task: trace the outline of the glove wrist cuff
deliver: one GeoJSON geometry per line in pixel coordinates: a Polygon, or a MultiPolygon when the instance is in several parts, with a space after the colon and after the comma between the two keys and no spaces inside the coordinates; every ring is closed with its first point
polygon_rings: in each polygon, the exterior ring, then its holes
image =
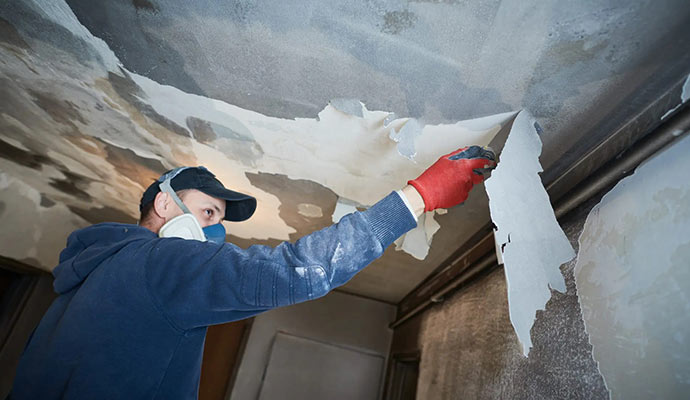
{"type": "Polygon", "coordinates": [[[418,182],[418,179],[413,180],[406,182],[415,188],[423,199],[425,208],[424,211],[426,212],[431,211],[435,208],[432,203],[429,192],[426,190],[424,185],[418,182]]]}

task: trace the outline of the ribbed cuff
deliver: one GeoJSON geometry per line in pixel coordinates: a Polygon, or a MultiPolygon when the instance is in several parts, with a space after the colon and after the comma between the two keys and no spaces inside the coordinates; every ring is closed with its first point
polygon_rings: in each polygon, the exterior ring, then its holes
{"type": "Polygon", "coordinates": [[[411,212],[397,193],[393,192],[362,213],[369,222],[372,230],[384,249],[388,247],[394,241],[403,234],[417,226],[417,224],[411,212]]]}
{"type": "Polygon", "coordinates": [[[418,222],[418,218],[414,210],[407,197],[403,192],[402,190],[398,190],[394,192],[397,193],[408,209],[412,215],[415,220],[415,222],[418,222]]]}

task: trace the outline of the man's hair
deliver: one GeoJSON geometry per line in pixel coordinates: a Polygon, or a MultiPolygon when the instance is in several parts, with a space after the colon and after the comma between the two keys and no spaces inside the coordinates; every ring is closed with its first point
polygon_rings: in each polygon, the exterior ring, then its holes
{"type": "MultiPolygon", "coordinates": [[[[147,221],[151,216],[153,212],[153,208],[155,200],[155,199],[144,205],[141,211],[139,222],[139,225],[141,225],[147,221]]],[[[175,192],[182,201],[186,195],[191,189],[180,190],[175,192]]]]}

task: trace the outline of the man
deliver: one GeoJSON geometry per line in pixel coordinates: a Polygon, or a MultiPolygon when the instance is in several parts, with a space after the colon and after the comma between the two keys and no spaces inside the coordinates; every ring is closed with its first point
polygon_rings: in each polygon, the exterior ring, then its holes
{"type": "Polygon", "coordinates": [[[276,247],[252,246],[245,250],[224,241],[225,233],[220,220],[240,221],[249,218],[256,208],[256,200],[249,196],[228,190],[204,167],[182,168],[167,172],[142,195],[140,225],[109,223],[95,225],[71,233],[54,272],[54,287],[59,296],[53,303],[32,335],[19,364],[11,399],[110,399],[196,399],[197,395],[205,335],[207,326],[250,317],[270,309],[315,299],[342,285],[384,252],[393,241],[416,225],[416,218],[424,211],[451,207],[464,201],[473,185],[484,180],[479,169],[495,166],[493,153],[473,145],[444,156],[402,190],[392,193],[367,210],[346,215],[339,223],[304,237],[293,244],[285,242],[276,247]]]}

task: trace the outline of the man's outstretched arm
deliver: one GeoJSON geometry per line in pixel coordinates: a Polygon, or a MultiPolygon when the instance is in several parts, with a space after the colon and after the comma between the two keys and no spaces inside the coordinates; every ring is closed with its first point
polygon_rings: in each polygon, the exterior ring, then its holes
{"type": "Polygon", "coordinates": [[[180,239],[162,239],[156,242],[156,258],[151,258],[147,267],[147,277],[154,298],[177,326],[184,329],[224,322],[273,308],[318,298],[346,282],[383,253],[394,240],[416,226],[416,216],[439,207],[447,208],[464,201],[474,184],[481,182],[483,176],[474,170],[492,166],[494,161],[484,153],[462,149],[444,156],[420,176],[400,191],[391,193],[366,211],[352,213],[342,218],[338,223],[303,237],[293,244],[285,242],[276,247],[254,246],[244,250],[230,243],[221,245],[180,239]]]}

